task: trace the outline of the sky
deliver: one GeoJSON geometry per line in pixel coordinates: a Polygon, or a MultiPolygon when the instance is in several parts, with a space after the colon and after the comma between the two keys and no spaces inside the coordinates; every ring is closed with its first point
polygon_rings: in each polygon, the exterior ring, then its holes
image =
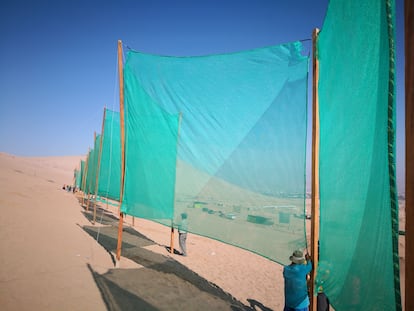
{"type": "MultiPolygon", "coordinates": [[[[251,0],[211,1],[113,0],[48,0],[2,0],[0,6],[0,151],[21,156],[52,156],[85,155],[93,143],[93,134],[101,131],[104,107],[119,111],[119,97],[117,69],[117,42],[120,38],[126,46],[146,53],[176,56],[190,56],[233,52],[300,40],[310,39],[314,28],[322,28],[329,0],[278,0],[251,0]]],[[[403,0],[396,0],[397,104],[397,178],[399,193],[404,191],[404,59],[403,0]]],[[[311,48],[311,41],[304,41],[305,51],[311,48]]]]}

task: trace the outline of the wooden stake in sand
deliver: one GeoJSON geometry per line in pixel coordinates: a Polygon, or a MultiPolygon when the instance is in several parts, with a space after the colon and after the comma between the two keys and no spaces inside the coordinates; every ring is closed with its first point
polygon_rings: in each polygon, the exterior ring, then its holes
{"type": "Polygon", "coordinates": [[[118,39],[118,62],[119,84],[120,106],[120,124],[121,134],[120,138],[121,142],[121,187],[120,192],[119,215],[118,238],[116,257],[117,261],[119,262],[121,254],[122,238],[123,224],[123,220],[124,214],[120,211],[122,204],[124,183],[125,165],[125,135],[124,112],[124,93],[123,66],[123,62],[122,55],[123,57],[122,45],[122,41],[118,39]]]}
{"type": "MultiPolygon", "coordinates": [[[[170,253],[173,254],[174,252],[174,222],[172,218],[171,223],[171,228],[170,247],[170,253]]],[[[176,144],[176,148],[178,149],[178,145],[180,133],[180,129],[182,117],[182,112],[180,112],[179,116],[178,127],[177,140],[176,144]]],[[[175,202],[175,192],[174,190],[173,205],[175,202]]],[[[176,162],[176,168],[177,166],[177,160],[176,162]]]]}
{"type": "Polygon", "coordinates": [[[174,233],[173,220],[171,223],[171,230],[170,245],[170,253],[173,254],[174,252],[174,233]]]}
{"type": "Polygon", "coordinates": [[[405,310],[414,310],[414,300],[413,295],[409,293],[414,287],[414,267],[412,263],[414,262],[414,149],[413,145],[414,139],[414,30],[414,1],[406,0],[404,9],[405,15],[405,100],[405,129],[406,133],[405,138],[406,149],[405,158],[406,163],[405,170],[406,181],[405,188],[405,195],[406,203],[405,207],[406,217],[406,224],[405,228],[406,232],[405,240],[406,246],[405,262],[409,264],[405,264],[405,310]]]}
{"type": "Polygon", "coordinates": [[[315,291],[315,285],[318,263],[319,251],[318,247],[319,241],[319,112],[318,91],[319,69],[319,64],[317,52],[317,40],[319,32],[319,29],[315,28],[312,35],[313,49],[313,84],[312,91],[313,95],[312,114],[312,179],[311,184],[312,184],[311,207],[311,252],[313,264],[313,269],[311,273],[310,288],[310,298],[311,302],[310,307],[311,311],[317,311],[317,300],[314,295],[315,291]]]}

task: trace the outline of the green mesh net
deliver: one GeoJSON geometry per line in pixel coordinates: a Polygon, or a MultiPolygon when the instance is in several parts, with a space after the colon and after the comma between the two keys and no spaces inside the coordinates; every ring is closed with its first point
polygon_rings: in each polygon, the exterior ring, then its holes
{"type": "Polygon", "coordinates": [[[96,190],[96,184],[98,168],[99,159],[100,151],[100,145],[101,135],[96,135],[94,142],[94,148],[89,151],[87,159],[86,177],[85,184],[85,189],[82,189],[85,193],[90,194],[95,194],[96,190]]]}
{"type": "Polygon", "coordinates": [[[120,195],[121,167],[121,153],[120,130],[120,117],[119,112],[117,112],[106,109],[105,108],[103,124],[103,131],[101,135],[102,140],[100,158],[98,158],[98,163],[99,171],[98,180],[97,195],[114,200],[119,200],[120,195]]]}
{"type": "Polygon", "coordinates": [[[394,57],[393,29],[394,1],[330,1],[327,14],[318,42],[318,56],[320,64],[319,92],[320,114],[320,261],[317,286],[322,286],[336,310],[400,310],[398,254],[396,235],[398,227],[394,164],[394,57]]]}
{"type": "Polygon", "coordinates": [[[90,149],[88,152],[85,168],[84,180],[83,182],[82,191],[86,194],[90,193],[89,189],[89,185],[91,181],[92,177],[91,175],[93,164],[93,149],[90,149]]]}
{"type": "Polygon", "coordinates": [[[80,190],[82,183],[84,170],[85,162],[84,160],[81,160],[79,164],[79,169],[76,169],[75,172],[75,187],[79,188],[80,190]]]}
{"type": "Polygon", "coordinates": [[[182,212],[188,213],[188,231],[247,249],[281,263],[286,263],[293,249],[305,247],[305,172],[308,58],[301,55],[302,45],[299,41],[275,46],[229,54],[189,57],[173,57],[150,55],[130,50],[127,55],[124,67],[125,125],[125,174],[124,193],[121,210],[127,214],[152,220],[168,226],[178,221],[182,212]]]}
{"type": "Polygon", "coordinates": [[[90,152],[88,152],[87,156],[86,154],[86,159],[84,164],[82,168],[82,178],[81,182],[80,189],[82,192],[86,193],[86,183],[88,168],[88,162],[90,154],[90,152]]]}
{"type": "Polygon", "coordinates": [[[89,152],[86,156],[86,159],[83,166],[82,167],[82,177],[79,188],[81,190],[79,191],[85,192],[86,188],[86,181],[87,169],[87,165],[89,154],[89,152]]]}

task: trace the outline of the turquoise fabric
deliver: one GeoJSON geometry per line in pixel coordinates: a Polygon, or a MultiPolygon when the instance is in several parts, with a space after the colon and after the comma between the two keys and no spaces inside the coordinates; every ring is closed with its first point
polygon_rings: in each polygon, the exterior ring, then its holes
{"type": "Polygon", "coordinates": [[[357,1],[331,0],[318,42],[319,77],[320,141],[320,266],[317,287],[322,287],[336,310],[400,310],[398,246],[398,216],[396,199],[394,149],[395,116],[394,79],[394,5],[393,1],[379,1],[363,0],[357,1]]]}
{"type": "Polygon", "coordinates": [[[105,109],[103,124],[103,132],[101,133],[102,141],[102,147],[99,162],[99,166],[98,189],[97,194],[100,196],[119,201],[120,197],[121,181],[121,153],[120,130],[120,116],[119,112],[112,111],[108,109],[105,109]]]}
{"type": "Polygon", "coordinates": [[[124,71],[126,158],[124,193],[121,210],[128,214],[149,219],[167,225],[178,222],[181,212],[188,213],[188,231],[247,249],[284,264],[293,250],[306,247],[305,230],[305,173],[308,57],[302,55],[302,45],[299,41],[280,45],[235,53],[192,57],[172,57],[146,54],[131,50],[127,52],[124,71]]]}

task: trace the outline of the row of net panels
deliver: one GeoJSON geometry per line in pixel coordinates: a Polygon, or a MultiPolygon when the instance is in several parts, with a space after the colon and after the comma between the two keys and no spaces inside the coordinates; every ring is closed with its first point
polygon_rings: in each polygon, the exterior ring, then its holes
{"type": "Polygon", "coordinates": [[[89,150],[86,161],[81,161],[79,169],[75,178],[77,187],[85,193],[101,196],[106,198],[119,201],[120,197],[121,181],[121,154],[120,131],[120,117],[118,112],[105,109],[104,113],[102,133],[95,136],[94,141],[94,148],[89,150]]]}
{"type": "MultiPolygon", "coordinates": [[[[230,54],[178,58],[145,54],[128,50],[124,68],[125,94],[125,177],[122,212],[168,225],[179,224],[182,212],[187,214],[189,231],[247,249],[283,264],[294,249],[306,247],[305,228],[306,123],[308,58],[301,55],[301,42],[295,42],[276,46],[230,54]]],[[[354,3],[331,1],[317,47],[320,66],[319,94],[320,112],[320,196],[321,208],[320,263],[316,288],[323,288],[336,310],[384,309],[399,310],[398,249],[395,238],[396,209],[395,196],[394,145],[392,140],[394,133],[393,44],[394,2],[386,0],[375,2],[366,0],[354,3]],[[351,41],[343,41],[343,34],[353,37],[351,41]]],[[[120,155],[110,156],[109,164],[120,168],[120,155]]]]}

